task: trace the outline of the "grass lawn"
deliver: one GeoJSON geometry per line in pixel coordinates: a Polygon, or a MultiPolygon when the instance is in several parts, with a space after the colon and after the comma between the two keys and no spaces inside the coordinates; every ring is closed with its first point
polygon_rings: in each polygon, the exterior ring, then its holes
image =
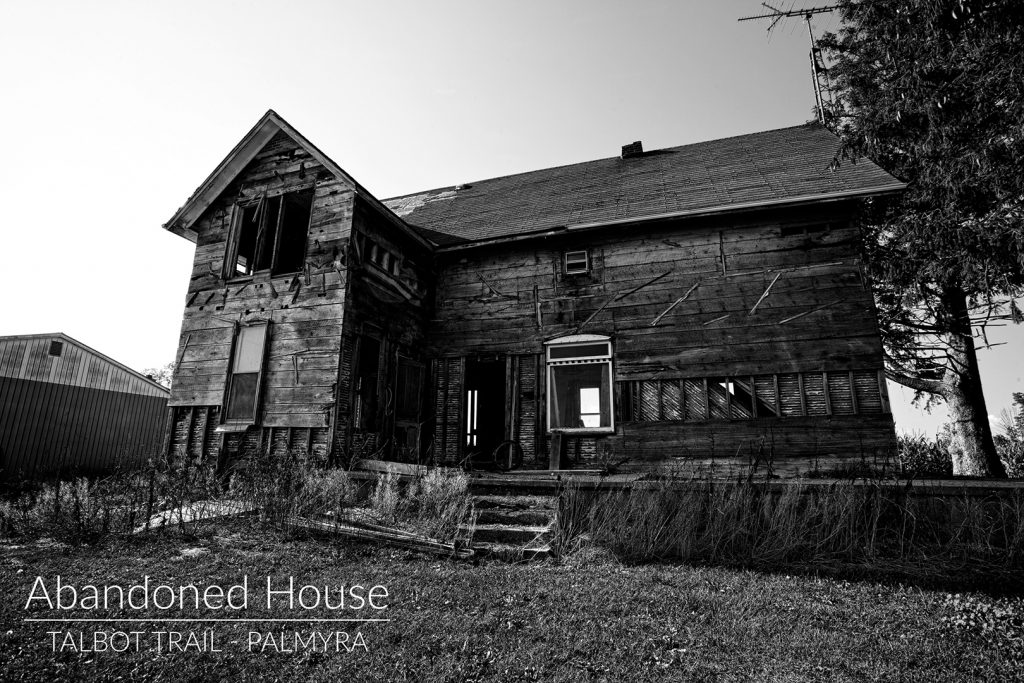
{"type": "MultiPolygon", "coordinates": [[[[283,681],[486,680],[768,680],[1024,680],[1024,600],[972,594],[955,596],[911,587],[683,566],[626,566],[593,550],[562,563],[549,562],[514,566],[497,562],[461,563],[343,541],[295,538],[231,523],[214,527],[197,540],[170,533],[129,539],[109,538],[94,546],[72,547],[17,538],[0,546],[0,677],[4,680],[279,680],[283,681]],[[262,603],[268,574],[283,586],[292,575],[298,584],[382,584],[389,590],[387,623],[328,625],[292,624],[220,624],[213,626],[220,652],[157,652],[151,632],[164,629],[201,633],[209,624],[156,624],[58,625],[23,622],[27,616],[65,616],[53,610],[23,609],[36,576],[43,576],[52,590],[56,575],[75,585],[133,585],[149,575],[151,583],[233,586],[247,573],[251,584],[249,617],[338,616],[323,610],[306,613],[281,607],[269,612],[262,603]],[[367,646],[350,651],[302,652],[248,651],[248,632],[312,631],[360,633],[367,646]],[[93,630],[147,631],[139,652],[54,652],[48,630],[92,634],[93,630]]],[[[90,617],[186,617],[227,615],[153,609],[92,611],[90,617]]]]}

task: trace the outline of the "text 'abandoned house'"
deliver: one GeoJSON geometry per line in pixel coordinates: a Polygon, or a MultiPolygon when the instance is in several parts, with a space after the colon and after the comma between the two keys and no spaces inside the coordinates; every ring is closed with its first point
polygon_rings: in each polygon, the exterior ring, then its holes
{"type": "Polygon", "coordinates": [[[252,129],[164,227],[196,243],[172,385],[171,455],[217,459],[222,464],[257,450],[347,463],[352,457],[455,466],[477,457],[487,461],[499,446],[522,456],[523,468],[614,467],[620,470],[672,468],[725,471],[754,461],[783,474],[836,466],[848,459],[873,458],[889,450],[894,433],[882,370],[882,352],[872,295],[860,263],[860,236],[850,219],[865,199],[899,192],[904,186],[867,160],[833,166],[839,140],[819,125],[810,124],[656,151],[628,144],[620,156],[379,200],[271,110],[252,129]]]}

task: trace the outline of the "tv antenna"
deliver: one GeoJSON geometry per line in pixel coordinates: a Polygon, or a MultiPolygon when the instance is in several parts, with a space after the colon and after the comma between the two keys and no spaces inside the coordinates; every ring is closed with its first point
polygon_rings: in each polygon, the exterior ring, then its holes
{"type": "Polygon", "coordinates": [[[739,22],[763,19],[772,19],[767,31],[769,35],[779,22],[786,18],[802,17],[806,23],[811,46],[809,54],[816,107],[820,124],[825,125],[824,105],[827,100],[831,105],[832,99],[831,86],[828,75],[828,71],[824,64],[820,48],[817,45],[812,29],[811,20],[814,15],[832,12],[838,6],[834,5],[821,6],[801,9],[782,10],[772,6],[766,2],[761,2],[762,6],[768,9],[770,13],[739,18],[739,22]]]}

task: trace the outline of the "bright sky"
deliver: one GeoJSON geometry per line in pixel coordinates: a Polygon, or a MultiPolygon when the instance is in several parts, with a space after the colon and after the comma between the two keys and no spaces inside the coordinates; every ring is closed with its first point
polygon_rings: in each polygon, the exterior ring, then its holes
{"type": "MultiPolygon", "coordinates": [[[[779,26],[768,40],[763,22],[736,23],[737,17],[761,13],[759,1],[464,1],[348,2],[334,1],[0,2],[0,86],[6,161],[0,167],[3,207],[0,283],[6,293],[0,335],[62,331],[136,369],[163,365],[174,357],[194,245],[160,228],[265,111],[272,107],[380,198],[490,177],[617,155],[622,144],[640,139],[649,150],[802,123],[810,118],[813,99],[807,63],[808,39],[801,20],[779,26]]],[[[1011,391],[1024,391],[1021,364],[1024,330],[1003,328],[989,339],[1010,342],[981,354],[991,414],[1008,405],[1011,391]]],[[[892,388],[894,412],[900,428],[933,431],[943,419],[907,408],[911,393],[892,388]]],[[[836,24],[828,14],[816,20],[817,31],[836,24]]]]}

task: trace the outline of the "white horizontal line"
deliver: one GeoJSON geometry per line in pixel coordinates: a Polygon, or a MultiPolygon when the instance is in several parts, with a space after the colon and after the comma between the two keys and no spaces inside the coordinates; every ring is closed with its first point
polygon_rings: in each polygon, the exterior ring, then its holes
{"type": "Polygon", "coordinates": [[[356,622],[360,623],[373,622],[389,623],[391,619],[373,618],[273,618],[266,619],[246,618],[25,618],[24,622],[97,622],[101,623],[120,622],[298,622],[305,623],[328,622],[356,622]]]}

